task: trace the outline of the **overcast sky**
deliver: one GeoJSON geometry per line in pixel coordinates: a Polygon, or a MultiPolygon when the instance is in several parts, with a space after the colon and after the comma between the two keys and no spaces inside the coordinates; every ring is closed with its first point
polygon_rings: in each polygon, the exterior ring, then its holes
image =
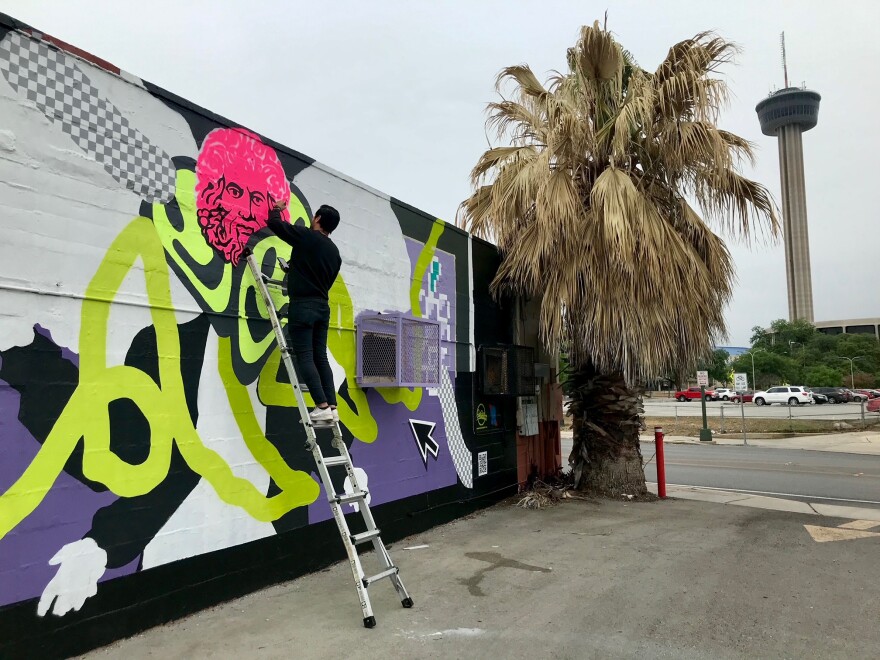
{"type": "MultiPolygon", "coordinates": [[[[774,88],[783,86],[778,33],[786,31],[790,80],[822,93],[819,125],[803,137],[816,320],[880,316],[880,224],[877,211],[878,92],[876,69],[880,56],[880,1],[774,0],[723,2],[715,0],[607,0],[600,2],[550,0],[338,1],[226,0],[0,0],[0,10],[111,62],[125,70],[258,131],[374,187],[451,222],[459,204],[469,193],[468,173],[486,144],[484,105],[494,98],[493,79],[501,67],[526,62],[540,75],[565,66],[565,49],[574,43],[580,25],[600,19],[607,8],[610,28],[645,69],[653,70],[672,44],[703,30],[714,30],[743,47],[737,63],[726,71],[733,98],[721,125],[757,143],[758,165],[746,173],[768,186],[779,201],[777,141],[762,135],[753,107],[774,88]]],[[[728,317],[731,345],[746,345],[752,327],[788,315],[782,243],[750,249],[731,244],[738,268],[738,283],[728,317]]]]}

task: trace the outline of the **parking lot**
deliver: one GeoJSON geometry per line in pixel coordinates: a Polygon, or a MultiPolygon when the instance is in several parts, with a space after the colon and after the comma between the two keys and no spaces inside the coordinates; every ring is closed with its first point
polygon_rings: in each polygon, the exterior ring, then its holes
{"type": "MultiPolygon", "coordinates": [[[[878,413],[868,413],[863,404],[858,403],[788,406],[779,404],[760,406],[750,403],[741,405],[730,402],[710,401],[706,403],[708,417],[719,418],[722,414],[726,417],[738,417],[742,416],[759,419],[809,419],[853,422],[878,417],[878,413]]],[[[702,415],[700,400],[682,403],[663,395],[663,398],[644,397],[645,413],[646,417],[698,417],[702,415]]]]}

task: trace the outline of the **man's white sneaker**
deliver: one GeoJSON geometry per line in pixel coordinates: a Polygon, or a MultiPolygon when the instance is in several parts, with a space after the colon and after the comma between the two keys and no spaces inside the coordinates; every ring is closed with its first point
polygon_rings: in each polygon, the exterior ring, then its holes
{"type": "Polygon", "coordinates": [[[309,417],[311,422],[316,423],[326,423],[334,421],[333,411],[329,408],[316,408],[310,412],[309,417]]]}
{"type": "Polygon", "coordinates": [[[335,423],[339,423],[339,416],[338,409],[334,408],[332,410],[333,420],[335,423]]]}

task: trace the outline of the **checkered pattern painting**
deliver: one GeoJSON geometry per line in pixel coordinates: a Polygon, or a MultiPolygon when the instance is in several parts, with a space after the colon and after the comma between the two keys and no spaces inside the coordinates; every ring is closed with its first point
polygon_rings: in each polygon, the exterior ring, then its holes
{"type": "Polygon", "coordinates": [[[175,192],[175,168],[170,157],[150,142],[138,131],[130,126],[127,120],[113,104],[103,98],[76,64],[74,58],[42,42],[17,32],[10,32],[0,43],[0,70],[12,88],[34,103],[50,120],[58,124],[82,150],[94,158],[117,181],[131,191],[150,202],[169,202],[175,192]]]}
{"type": "Polygon", "coordinates": [[[460,426],[454,389],[449,373],[446,369],[441,369],[440,376],[440,387],[435,390],[440,400],[448,446],[458,476],[462,484],[468,488],[473,488],[473,467],[472,454],[465,443],[460,426]]]}

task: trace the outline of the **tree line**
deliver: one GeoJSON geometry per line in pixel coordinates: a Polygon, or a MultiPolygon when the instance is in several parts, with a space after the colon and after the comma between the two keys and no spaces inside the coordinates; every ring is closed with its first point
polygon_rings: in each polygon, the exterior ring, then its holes
{"type": "Polygon", "coordinates": [[[733,372],[748,373],[751,386],[757,390],[786,383],[816,387],[853,386],[857,388],[871,388],[880,385],[880,342],[874,336],[859,334],[844,334],[830,335],[820,332],[810,323],[804,320],[790,321],[780,319],[772,322],[769,329],[758,326],[754,327],[749,352],[730,359],[728,374],[712,374],[726,376],[718,382],[733,383],[733,372]],[[757,382],[752,383],[752,357],[754,361],[754,378],[757,382]],[[855,359],[852,363],[852,378],[850,358],[855,359]]]}

